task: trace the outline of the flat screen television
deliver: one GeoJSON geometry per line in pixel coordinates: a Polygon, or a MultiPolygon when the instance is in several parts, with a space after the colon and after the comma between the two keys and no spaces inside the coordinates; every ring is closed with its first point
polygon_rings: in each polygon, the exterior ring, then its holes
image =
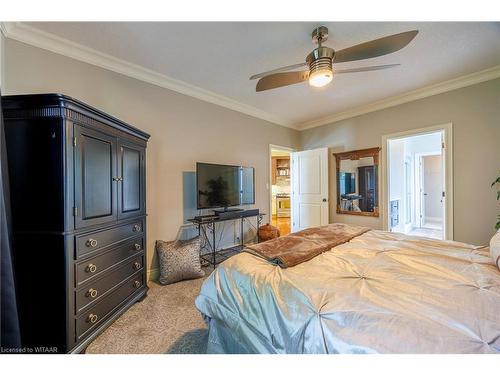
{"type": "Polygon", "coordinates": [[[225,208],[237,206],[244,204],[255,204],[254,187],[254,168],[237,166],[203,163],[196,163],[197,188],[197,209],[225,208]]]}

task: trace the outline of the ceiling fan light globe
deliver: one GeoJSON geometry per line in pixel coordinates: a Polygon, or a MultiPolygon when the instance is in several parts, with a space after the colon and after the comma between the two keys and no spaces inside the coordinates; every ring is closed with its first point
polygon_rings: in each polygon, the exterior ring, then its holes
{"type": "Polygon", "coordinates": [[[314,87],[321,87],[325,86],[331,82],[333,78],[333,74],[332,70],[326,69],[322,69],[314,71],[310,74],[309,79],[309,84],[314,87]]]}

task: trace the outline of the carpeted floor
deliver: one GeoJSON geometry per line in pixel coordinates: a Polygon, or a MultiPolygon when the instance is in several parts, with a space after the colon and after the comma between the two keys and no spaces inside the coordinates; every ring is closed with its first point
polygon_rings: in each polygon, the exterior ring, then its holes
{"type": "MultiPolygon", "coordinates": [[[[194,305],[194,301],[199,292],[201,285],[205,278],[185,281],[165,286],[150,281],[148,296],[141,302],[135,304],[89,345],[85,352],[89,354],[118,353],[124,354],[131,353],[142,353],[159,354],[163,353],[180,354],[194,354],[206,352],[207,336],[206,326],[199,312],[194,305]]],[[[206,276],[210,274],[212,268],[205,268],[206,276]]]]}

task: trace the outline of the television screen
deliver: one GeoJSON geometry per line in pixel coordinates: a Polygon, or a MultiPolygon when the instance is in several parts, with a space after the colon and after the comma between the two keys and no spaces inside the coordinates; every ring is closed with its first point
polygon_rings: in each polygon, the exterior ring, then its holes
{"type": "Polygon", "coordinates": [[[236,206],[242,204],[250,204],[254,203],[253,168],[243,168],[239,166],[220,165],[216,164],[197,163],[197,190],[198,200],[197,208],[201,209],[227,207],[236,206]]]}
{"type": "Polygon", "coordinates": [[[341,172],[340,171],[339,176],[340,194],[342,195],[355,193],[355,177],[354,173],[341,172]]]}

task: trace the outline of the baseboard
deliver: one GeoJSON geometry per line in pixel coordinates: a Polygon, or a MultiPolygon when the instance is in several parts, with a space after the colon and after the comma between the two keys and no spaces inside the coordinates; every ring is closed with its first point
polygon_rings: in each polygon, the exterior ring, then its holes
{"type": "Polygon", "coordinates": [[[436,217],[430,217],[426,216],[425,219],[425,223],[436,224],[441,224],[442,222],[442,218],[436,217]]]}

